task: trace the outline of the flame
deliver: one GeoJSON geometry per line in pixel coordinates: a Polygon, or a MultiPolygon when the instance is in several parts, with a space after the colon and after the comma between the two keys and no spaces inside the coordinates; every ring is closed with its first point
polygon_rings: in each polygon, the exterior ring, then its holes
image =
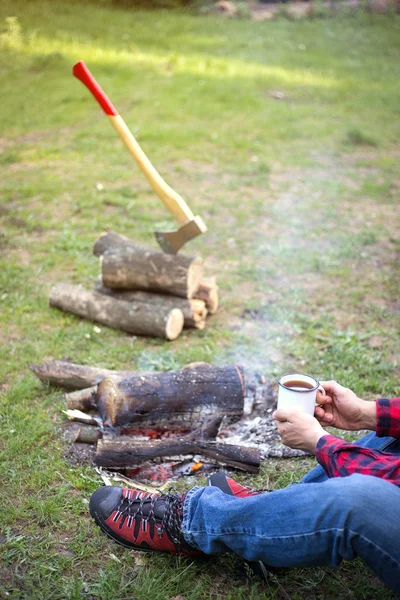
{"type": "Polygon", "coordinates": [[[197,471],[198,470],[203,466],[204,466],[204,463],[200,462],[195,462],[191,467],[190,472],[192,473],[197,471]]]}

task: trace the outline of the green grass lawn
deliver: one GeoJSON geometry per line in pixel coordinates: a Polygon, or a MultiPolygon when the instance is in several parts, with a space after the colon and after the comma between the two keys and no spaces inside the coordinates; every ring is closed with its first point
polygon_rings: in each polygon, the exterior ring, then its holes
{"type": "MultiPolygon", "coordinates": [[[[111,368],[154,369],[178,368],[189,361],[238,362],[272,379],[291,368],[340,381],[365,398],[400,394],[399,191],[400,83],[400,18],[362,14],[304,21],[251,22],[179,13],[120,10],[105,3],[1,1],[0,7],[0,79],[1,101],[0,136],[0,427],[1,535],[0,598],[168,600],[179,594],[186,600],[325,599],[380,599],[393,597],[361,563],[346,563],[339,569],[282,570],[268,584],[248,584],[240,572],[241,562],[230,555],[201,561],[128,552],[112,543],[95,529],[88,514],[88,497],[102,482],[89,466],[72,466],[64,456],[67,446],[59,437],[63,391],[42,386],[28,370],[28,364],[60,358],[111,368]],[[93,286],[98,273],[98,261],[90,252],[98,233],[109,228],[148,244],[153,244],[152,230],[174,224],[132,161],[87,90],[71,74],[72,65],[81,58],[88,64],[160,172],[207,222],[210,232],[186,247],[207,257],[208,273],[217,275],[221,289],[221,309],[204,331],[187,331],[174,343],[138,338],[104,328],[96,334],[93,324],[48,308],[49,287],[62,280],[93,286]]],[[[311,459],[265,461],[260,478],[241,477],[254,486],[267,480],[277,489],[297,480],[313,463],[311,459]]]]}

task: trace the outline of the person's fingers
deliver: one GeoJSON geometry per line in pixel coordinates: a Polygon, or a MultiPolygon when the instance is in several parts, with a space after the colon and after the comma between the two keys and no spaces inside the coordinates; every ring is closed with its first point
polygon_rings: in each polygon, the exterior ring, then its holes
{"type": "Polygon", "coordinates": [[[332,414],[325,411],[321,408],[320,407],[316,407],[314,415],[317,420],[321,423],[329,424],[333,424],[334,418],[332,414]]]}
{"type": "Polygon", "coordinates": [[[331,397],[327,395],[323,395],[322,393],[318,391],[317,394],[316,398],[316,402],[319,404],[324,404],[322,405],[328,404],[332,404],[332,399],[331,397]]]}
{"type": "Polygon", "coordinates": [[[289,411],[283,410],[284,409],[279,409],[272,414],[273,419],[284,422],[289,420],[289,415],[290,415],[289,411]]]}

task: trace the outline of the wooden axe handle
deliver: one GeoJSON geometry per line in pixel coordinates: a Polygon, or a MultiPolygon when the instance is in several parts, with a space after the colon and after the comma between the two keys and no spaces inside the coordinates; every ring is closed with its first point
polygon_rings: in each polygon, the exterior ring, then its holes
{"type": "Polygon", "coordinates": [[[164,180],[153,166],[141,148],[126,124],[95,79],[83,61],[80,61],[73,66],[73,75],[81,81],[89,90],[99,103],[101,107],[108,117],[117,132],[156,193],[164,203],[167,208],[176,219],[179,224],[183,224],[194,219],[194,215],[182,197],[171,188],[164,180]]]}

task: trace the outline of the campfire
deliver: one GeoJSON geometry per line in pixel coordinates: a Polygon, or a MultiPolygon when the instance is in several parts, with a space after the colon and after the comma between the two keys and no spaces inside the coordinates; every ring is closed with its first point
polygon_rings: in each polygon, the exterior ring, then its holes
{"type": "Polygon", "coordinates": [[[163,482],[180,476],[206,472],[222,467],[237,469],[257,474],[262,458],[274,456],[295,456],[303,453],[285,447],[280,444],[271,416],[275,405],[275,398],[270,386],[262,376],[246,374],[239,365],[215,366],[204,363],[192,363],[180,370],[164,372],[146,372],[114,371],[76,364],[65,361],[55,361],[29,367],[45,383],[71,389],[65,395],[67,407],[66,414],[71,423],[66,430],[76,450],[83,444],[93,444],[92,460],[95,466],[141,482],[163,482]]]}

